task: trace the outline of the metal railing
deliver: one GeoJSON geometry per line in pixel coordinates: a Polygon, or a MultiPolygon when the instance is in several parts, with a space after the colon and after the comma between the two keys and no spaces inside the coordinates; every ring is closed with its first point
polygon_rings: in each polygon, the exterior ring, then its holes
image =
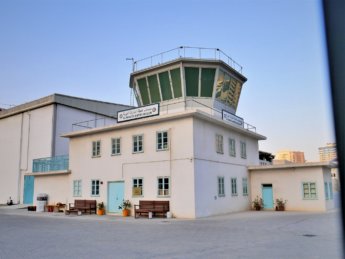
{"type": "Polygon", "coordinates": [[[68,170],[69,168],[69,156],[67,155],[63,155],[61,156],[49,157],[45,158],[35,159],[33,161],[33,165],[32,172],[46,172],[55,171],[68,170]]]}
{"type": "Polygon", "coordinates": [[[133,60],[133,72],[143,69],[155,66],[170,61],[180,58],[192,58],[201,59],[220,60],[224,62],[237,71],[242,73],[243,67],[228,55],[218,48],[188,47],[190,46],[181,46],[176,48],[153,55],[142,59],[137,60],[133,60]]]}
{"type": "Polygon", "coordinates": [[[118,123],[116,118],[109,118],[105,117],[103,118],[99,118],[91,120],[83,121],[72,124],[72,131],[74,131],[84,129],[92,129],[97,127],[101,127],[110,125],[118,123]]]}
{"type": "MultiPolygon", "coordinates": [[[[160,104],[160,114],[164,113],[169,114],[174,112],[178,109],[184,110],[191,109],[195,109],[199,108],[209,114],[213,116],[215,116],[219,118],[222,118],[222,111],[219,110],[202,103],[192,98],[191,99],[183,100],[177,102],[164,104],[160,104]],[[185,105],[180,105],[178,104],[183,104],[185,105]]],[[[248,123],[244,122],[243,123],[243,128],[249,131],[255,132],[256,134],[256,127],[248,123]]],[[[230,123],[231,124],[230,122],[225,121],[226,123],[230,123]]]]}

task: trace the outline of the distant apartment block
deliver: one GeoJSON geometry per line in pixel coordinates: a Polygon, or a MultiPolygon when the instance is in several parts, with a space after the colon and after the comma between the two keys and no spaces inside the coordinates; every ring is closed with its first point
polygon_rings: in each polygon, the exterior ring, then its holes
{"type": "Polygon", "coordinates": [[[273,164],[279,164],[296,163],[305,163],[305,159],[304,152],[298,151],[282,150],[284,151],[280,151],[277,153],[273,162],[273,164]]]}
{"type": "Polygon", "coordinates": [[[327,143],[326,146],[322,147],[319,147],[319,152],[320,162],[327,162],[332,161],[332,160],[337,158],[336,145],[336,143],[327,143]]]}

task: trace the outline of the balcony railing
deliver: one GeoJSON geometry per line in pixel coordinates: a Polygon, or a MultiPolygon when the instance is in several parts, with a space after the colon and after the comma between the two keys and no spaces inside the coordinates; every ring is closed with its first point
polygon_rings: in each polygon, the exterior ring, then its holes
{"type": "Polygon", "coordinates": [[[216,60],[220,60],[224,62],[234,69],[241,73],[242,73],[242,66],[224,52],[218,48],[207,48],[197,47],[182,46],[163,52],[141,59],[137,60],[131,59],[133,63],[133,72],[143,69],[149,68],[170,61],[180,58],[188,58],[203,59],[216,60]]]}
{"type": "Polygon", "coordinates": [[[68,170],[69,166],[69,156],[67,155],[61,155],[63,156],[58,156],[45,158],[35,159],[33,161],[33,165],[32,172],[42,172],[57,171],[68,170]]]}

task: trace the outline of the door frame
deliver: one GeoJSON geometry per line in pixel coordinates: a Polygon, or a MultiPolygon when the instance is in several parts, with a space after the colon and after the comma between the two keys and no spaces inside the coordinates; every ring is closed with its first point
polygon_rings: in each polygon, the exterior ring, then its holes
{"type": "Polygon", "coordinates": [[[271,183],[266,183],[261,185],[261,189],[262,197],[264,205],[263,208],[269,210],[274,210],[274,201],[273,188],[273,184],[271,183]],[[264,187],[270,187],[271,189],[272,197],[271,195],[272,201],[272,207],[269,208],[265,207],[265,201],[264,192],[263,194],[264,187]]]}
{"type": "Polygon", "coordinates": [[[120,214],[121,212],[122,211],[116,212],[109,212],[109,187],[111,183],[122,183],[123,185],[123,198],[125,195],[125,181],[123,180],[116,180],[114,181],[108,181],[107,184],[107,201],[106,212],[109,213],[120,214]]]}

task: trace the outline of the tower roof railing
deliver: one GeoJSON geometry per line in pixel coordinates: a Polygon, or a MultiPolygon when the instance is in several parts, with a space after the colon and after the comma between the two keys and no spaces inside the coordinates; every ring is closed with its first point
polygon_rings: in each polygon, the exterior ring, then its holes
{"type": "Polygon", "coordinates": [[[133,72],[144,69],[159,65],[166,62],[181,58],[207,59],[212,60],[220,60],[224,62],[237,71],[242,73],[243,67],[228,55],[218,48],[191,47],[187,46],[181,46],[176,48],[159,53],[142,59],[136,60],[132,59],[133,61],[133,72]]]}

